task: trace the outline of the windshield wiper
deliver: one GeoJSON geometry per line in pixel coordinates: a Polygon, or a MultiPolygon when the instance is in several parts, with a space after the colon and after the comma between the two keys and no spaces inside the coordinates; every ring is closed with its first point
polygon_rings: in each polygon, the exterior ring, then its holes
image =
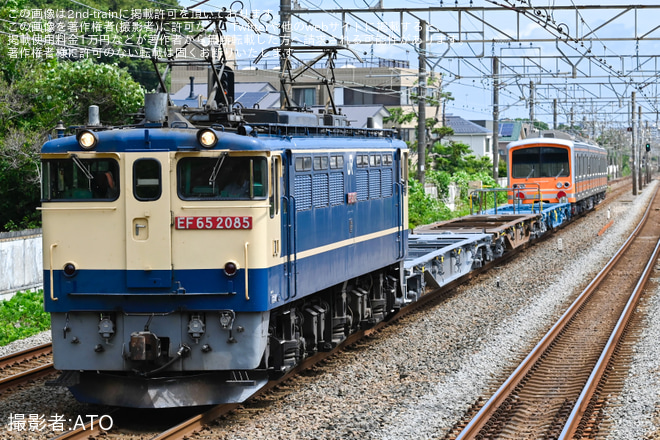
{"type": "Polygon", "coordinates": [[[555,176],[555,180],[556,179],[563,173],[564,169],[565,168],[562,168],[559,173],[555,176]]]}
{"type": "Polygon", "coordinates": [[[226,151],[218,157],[214,166],[211,174],[209,178],[209,185],[215,187],[215,182],[217,178],[217,176],[220,170],[227,155],[226,151]]]}
{"type": "Polygon", "coordinates": [[[530,178],[529,177],[534,173],[534,166],[532,166],[530,173],[527,175],[526,180],[530,178]]]}
{"type": "Polygon", "coordinates": [[[77,156],[77,155],[74,154],[70,156],[74,162],[77,166],[89,180],[93,180],[93,176],[91,173],[77,156]]]}

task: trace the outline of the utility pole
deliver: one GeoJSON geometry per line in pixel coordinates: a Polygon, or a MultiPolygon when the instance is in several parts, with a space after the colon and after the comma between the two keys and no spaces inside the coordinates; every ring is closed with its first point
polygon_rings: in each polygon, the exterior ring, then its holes
{"type": "Polygon", "coordinates": [[[285,77],[288,67],[289,57],[288,59],[288,54],[291,44],[291,0],[280,0],[280,72],[280,81],[281,85],[280,94],[280,108],[284,109],[288,106],[287,99],[287,92],[285,89],[285,77]]]}
{"type": "Polygon", "coordinates": [[[643,135],[642,122],[642,109],[641,104],[638,108],[638,128],[639,132],[638,139],[639,146],[638,151],[638,169],[639,191],[643,190],[644,185],[643,184],[643,179],[642,166],[641,168],[642,162],[642,148],[643,138],[642,133],[643,135]]]}
{"type": "Polygon", "coordinates": [[[423,188],[425,183],[425,163],[426,141],[426,83],[427,79],[426,64],[426,46],[427,24],[424,20],[420,20],[420,32],[419,36],[420,40],[419,51],[418,103],[418,155],[417,177],[423,188]]]}
{"type": "Polygon", "coordinates": [[[637,179],[637,158],[635,145],[636,135],[635,121],[636,99],[636,92],[634,91],[630,94],[632,95],[631,100],[632,101],[631,108],[632,113],[631,118],[631,134],[632,138],[631,145],[632,171],[633,195],[636,196],[638,195],[637,179]]]}
{"type": "Polygon", "coordinates": [[[646,149],[645,154],[645,175],[646,181],[647,186],[651,181],[651,164],[650,145],[650,141],[651,141],[649,133],[650,133],[649,128],[649,122],[647,119],[646,124],[645,131],[645,143],[649,144],[649,149],[646,149]]]}
{"type": "Polygon", "coordinates": [[[553,101],[553,129],[556,130],[557,130],[557,113],[558,103],[557,98],[554,98],[553,101]]]}
{"type": "Polygon", "coordinates": [[[499,62],[498,57],[494,56],[492,63],[493,89],[493,142],[493,179],[497,182],[499,175],[499,140],[498,136],[499,130],[499,62]]]}
{"type": "Polygon", "coordinates": [[[534,130],[534,120],[535,116],[534,111],[534,103],[535,95],[534,82],[530,80],[530,99],[529,103],[530,109],[529,108],[530,120],[531,130],[534,130]]]}

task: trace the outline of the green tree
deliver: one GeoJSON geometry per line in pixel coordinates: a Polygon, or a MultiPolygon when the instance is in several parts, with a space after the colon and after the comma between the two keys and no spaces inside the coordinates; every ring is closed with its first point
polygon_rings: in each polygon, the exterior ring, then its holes
{"type": "Polygon", "coordinates": [[[34,122],[44,129],[49,129],[55,126],[58,120],[63,120],[65,124],[82,124],[86,122],[89,105],[98,105],[102,123],[113,124],[131,121],[129,114],[137,111],[143,104],[144,89],[132,79],[128,72],[115,65],[98,64],[89,59],[79,61],[66,61],[54,63],[31,82],[23,84],[23,91],[34,97],[32,104],[34,122]]]}
{"type": "Polygon", "coordinates": [[[437,199],[435,199],[426,194],[421,184],[415,179],[409,180],[409,228],[413,228],[417,226],[427,224],[446,219],[451,218],[451,212],[444,203],[437,199]]]}
{"type": "Polygon", "coordinates": [[[489,157],[483,157],[477,158],[472,152],[471,148],[466,144],[454,141],[450,141],[445,144],[437,142],[433,145],[432,150],[433,164],[435,169],[443,170],[451,174],[461,171],[465,171],[469,173],[476,173],[488,170],[488,166],[492,170],[492,163],[489,157]]]}
{"type": "Polygon", "coordinates": [[[18,229],[34,226],[38,218],[36,208],[39,204],[39,151],[48,134],[61,118],[66,124],[78,125],[86,123],[88,106],[92,104],[99,105],[103,122],[110,124],[125,123],[127,114],[138,110],[143,102],[143,88],[130,77],[127,72],[113,65],[100,65],[88,60],[77,62],[57,62],[52,60],[39,67],[33,66],[29,72],[18,64],[14,68],[24,70],[24,76],[9,83],[0,77],[0,95],[5,97],[0,107],[0,173],[0,210],[0,229],[18,229]]]}

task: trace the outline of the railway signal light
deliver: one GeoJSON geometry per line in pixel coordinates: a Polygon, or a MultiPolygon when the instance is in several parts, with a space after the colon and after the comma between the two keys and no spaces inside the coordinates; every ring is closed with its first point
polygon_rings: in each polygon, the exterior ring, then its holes
{"type": "Polygon", "coordinates": [[[649,152],[650,152],[651,148],[650,143],[646,143],[646,151],[649,152]]]}

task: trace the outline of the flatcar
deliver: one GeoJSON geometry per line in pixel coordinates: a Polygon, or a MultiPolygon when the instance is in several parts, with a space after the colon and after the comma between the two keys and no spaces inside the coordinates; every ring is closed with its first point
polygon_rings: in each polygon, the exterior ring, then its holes
{"type": "Polygon", "coordinates": [[[149,96],[145,119],[128,127],[105,127],[92,123],[44,144],[41,153],[45,308],[51,315],[55,368],[64,372],[54,384],[68,386],[79,401],[129,407],[156,408],[240,402],[265,384],[269,378],[287,371],[307,355],[334,347],[356,329],[374,325],[407,301],[402,273],[408,238],[407,197],[408,147],[388,130],[350,128],[342,116],[302,112],[236,109],[222,114],[224,125],[207,115],[199,122],[201,112],[168,106],[165,93],[149,96]]]}
{"type": "Polygon", "coordinates": [[[510,143],[507,147],[508,171],[508,187],[514,189],[508,193],[510,202],[535,203],[556,203],[569,202],[575,215],[592,208],[604,199],[607,186],[607,151],[599,146],[574,140],[549,137],[527,139],[510,143]]]}

